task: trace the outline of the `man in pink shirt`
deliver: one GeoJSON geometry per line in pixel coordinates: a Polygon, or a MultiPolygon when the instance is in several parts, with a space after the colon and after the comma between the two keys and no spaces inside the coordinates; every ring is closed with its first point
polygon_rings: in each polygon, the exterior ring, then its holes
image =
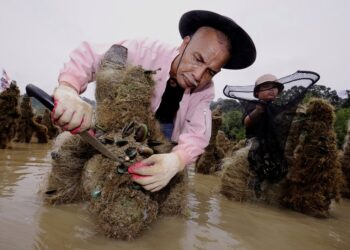
{"type": "MultiPolygon", "coordinates": [[[[212,79],[222,68],[231,69],[242,69],[248,67],[255,61],[256,53],[254,44],[248,34],[230,18],[209,11],[195,10],[186,13],[180,18],[179,29],[183,41],[180,47],[174,48],[159,42],[146,39],[142,40],[126,40],[115,43],[122,45],[128,49],[127,63],[141,66],[145,69],[154,70],[158,69],[153,78],[155,82],[155,88],[151,103],[153,112],[160,123],[165,136],[178,143],[171,153],[163,154],[156,154],[129,168],[134,180],[146,189],[153,192],[162,189],[176,173],[183,170],[185,166],[195,161],[208,144],[211,133],[211,113],[209,106],[214,97],[214,88],[212,79]]],[[[71,53],[71,60],[66,63],[59,76],[59,85],[54,92],[55,105],[53,116],[56,124],[73,133],[84,131],[94,126],[93,121],[93,112],[91,106],[79,98],[79,94],[85,90],[88,83],[93,81],[101,60],[104,54],[110,46],[104,48],[100,48],[85,42],[71,53]]]]}

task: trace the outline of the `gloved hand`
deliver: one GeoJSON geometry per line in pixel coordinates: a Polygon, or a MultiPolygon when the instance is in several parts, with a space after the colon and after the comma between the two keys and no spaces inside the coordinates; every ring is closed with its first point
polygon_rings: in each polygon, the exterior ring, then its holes
{"type": "Polygon", "coordinates": [[[260,118],[265,111],[266,109],[266,105],[268,105],[264,102],[259,102],[261,103],[256,104],[255,108],[249,115],[252,120],[256,120],[256,119],[260,118]]]}
{"type": "Polygon", "coordinates": [[[265,112],[266,108],[266,104],[260,103],[258,105],[257,103],[255,109],[258,113],[262,113],[265,112]]]}
{"type": "Polygon", "coordinates": [[[171,153],[163,154],[156,154],[140,162],[136,163],[128,168],[128,172],[132,175],[132,179],[137,183],[143,186],[143,188],[152,192],[158,191],[165,187],[169,182],[176,174],[184,169],[185,165],[181,158],[175,151],[171,153]]]}
{"type": "Polygon", "coordinates": [[[72,87],[65,85],[61,84],[55,89],[53,94],[54,102],[54,108],[52,111],[52,118],[55,124],[59,125],[62,129],[67,130],[74,134],[80,132],[84,131],[88,129],[92,126],[92,121],[93,111],[91,106],[80,98],[78,92],[72,87]]]}
{"type": "Polygon", "coordinates": [[[258,124],[262,118],[266,110],[266,106],[265,102],[262,102],[262,101],[257,104],[256,105],[254,110],[245,117],[244,122],[245,127],[250,127],[255,125],[253,124],[258,124]]]}

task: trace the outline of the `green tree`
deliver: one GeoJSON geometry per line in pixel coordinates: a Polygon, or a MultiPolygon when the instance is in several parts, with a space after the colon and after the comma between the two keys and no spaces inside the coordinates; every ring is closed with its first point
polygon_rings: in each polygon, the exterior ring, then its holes
{"type": "Polygon", "coordinates": [[[342,100],[338,95],[336,91],[330,88],[323,85],[318,85],[316,84],[310,88],[309,92],[311,95],[311,96],[328,100],[331,104],[337,107],[341,105],[342,100]]]}
{"type": "Polygon", "coordinates": [[[347,98],[343,99],[342,108],[350,108],[350,90],[346,90],[347,96],[347,98]]]}
{"type": "Polygon", "coordinates": [[[244,138],[245,138],[245,131],[244,127],[242,123],[242,112],[237,110],[232,110],[225,113],[224,112],[223,119],[223,123],[221,127],[227,137],[231,140],[240,140],[244,138]]]}
{"type": "Polygon", "coordinates": [[[344,142],[345,137],[347,133],[347,128],[348,122],[350,118],[350,108],[343,108],[336,111],[336,119],[334,127],[335,131],[337,135],[337,142],[338,148],[341,148],[344,142]]]}
{"type": "Polygon", "coordinates": [[[216,102],[212,102],[210,107],[212,111],[213,110],[219,105],[221,105],[222,111],[223,112],[225,113],[232,110],[236,110],[243,111],[243,107],[241,105],[237,100],[231,99],[225,99],[219,98],[216,102]]]}

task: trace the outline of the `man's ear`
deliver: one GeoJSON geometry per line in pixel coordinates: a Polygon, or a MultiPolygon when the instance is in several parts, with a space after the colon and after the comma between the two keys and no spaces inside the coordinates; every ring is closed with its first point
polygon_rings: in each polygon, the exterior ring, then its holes
{"type": "Polygon", "coordinates": [[[191,39],[191,37],[189,36],[185,36],[183,39],[182,43],[180,47],[180,51],[182,52],[186,47],[190,41],[191,39]]]}

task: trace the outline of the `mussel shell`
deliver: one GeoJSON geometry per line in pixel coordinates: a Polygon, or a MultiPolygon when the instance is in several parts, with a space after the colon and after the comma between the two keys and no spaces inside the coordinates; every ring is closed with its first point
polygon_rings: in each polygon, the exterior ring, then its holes
{"type": "Polygon", "coordinates": [[[57,189],[49,189],[46,191],[45,192],[46,195],[51,195],[56,193],[57,191],[57,189]]]}
{"type": "Polygon", "coordinates": [[[120,165],[116,168],[116,172],[119,174],[123,174],[127,172],[128,172],[128,167],[124,165],[120,165]]]}
{"type": "Polygon", "coordinates": [[[147,138],[148,134],[148,128],[146,124],[141,123],[136,129],[135,133],[134,138],[137,142],[142,142],[147,138]]]}
{"type": "Polygon", "coordinates": [[[151,147],[158,146],[163,144],[164,143],[156,140],[148,140],[147,144],[151,147]]]}
{"type": "Polygon", "coordinates": [[[101,126],[97,124],[96,123],[95,127],[98,133],[98,131],[106,132],[107,130],[101,126]]]}
{"type": "Polygon", "coordinates": [[[114,138],[110,137],[105,137],[104,139],[104,143],[107,144],[113,144],[114,142],[114,138]]]}
{"type": "Polygon", "coordinates": [[[51,157],[54,161],[55,160],[59,159],[60,155],[61,154],[56,151],[52,151],[51,153],[51,157]]]}
{"type": "Polygon", "coordinates": [[[130,187],[130,189],[135,190],[140,190],[141,188],[141,186],[135,183],[136,184],[132,184],[130,187]]]}
{"type": "Polygon", "coordinates": [[[144,156],[148,156],[154,154],[154,153],[153,149],[150,148],[146,146],[139,146],[141,147],[137,147],[139,148],[137,149],[139,153],[140,154],[144,156]]]}
{"type": "Polygon", "coordinates": [[[126,124],[122,130],[122,138],[126,137],[132,134],[134,130],[135,124],[134,122],[131,122],[127,124],[127,126],[126,124]]]}
{"type": "Polygon", "coordinates": [[[131,160],[135,158],[137,154],[137,149],[134,147],[130,147],[128,148],[124,151],[125,153],[131,160]]]}
{"type": "Polygon", "coordinates": [[[126,140],[120,139],[122,140],[118,140],[115,142],[116,146],[121,147],[122,147],[128,144],[128,141],[126,140]]]}
{"type": "Polygon", "coordinates": [[[91,193],[91,195],[93,198],[97,198],[101,196],[101,190],[98,188],[94,189],[91,193]]]}

